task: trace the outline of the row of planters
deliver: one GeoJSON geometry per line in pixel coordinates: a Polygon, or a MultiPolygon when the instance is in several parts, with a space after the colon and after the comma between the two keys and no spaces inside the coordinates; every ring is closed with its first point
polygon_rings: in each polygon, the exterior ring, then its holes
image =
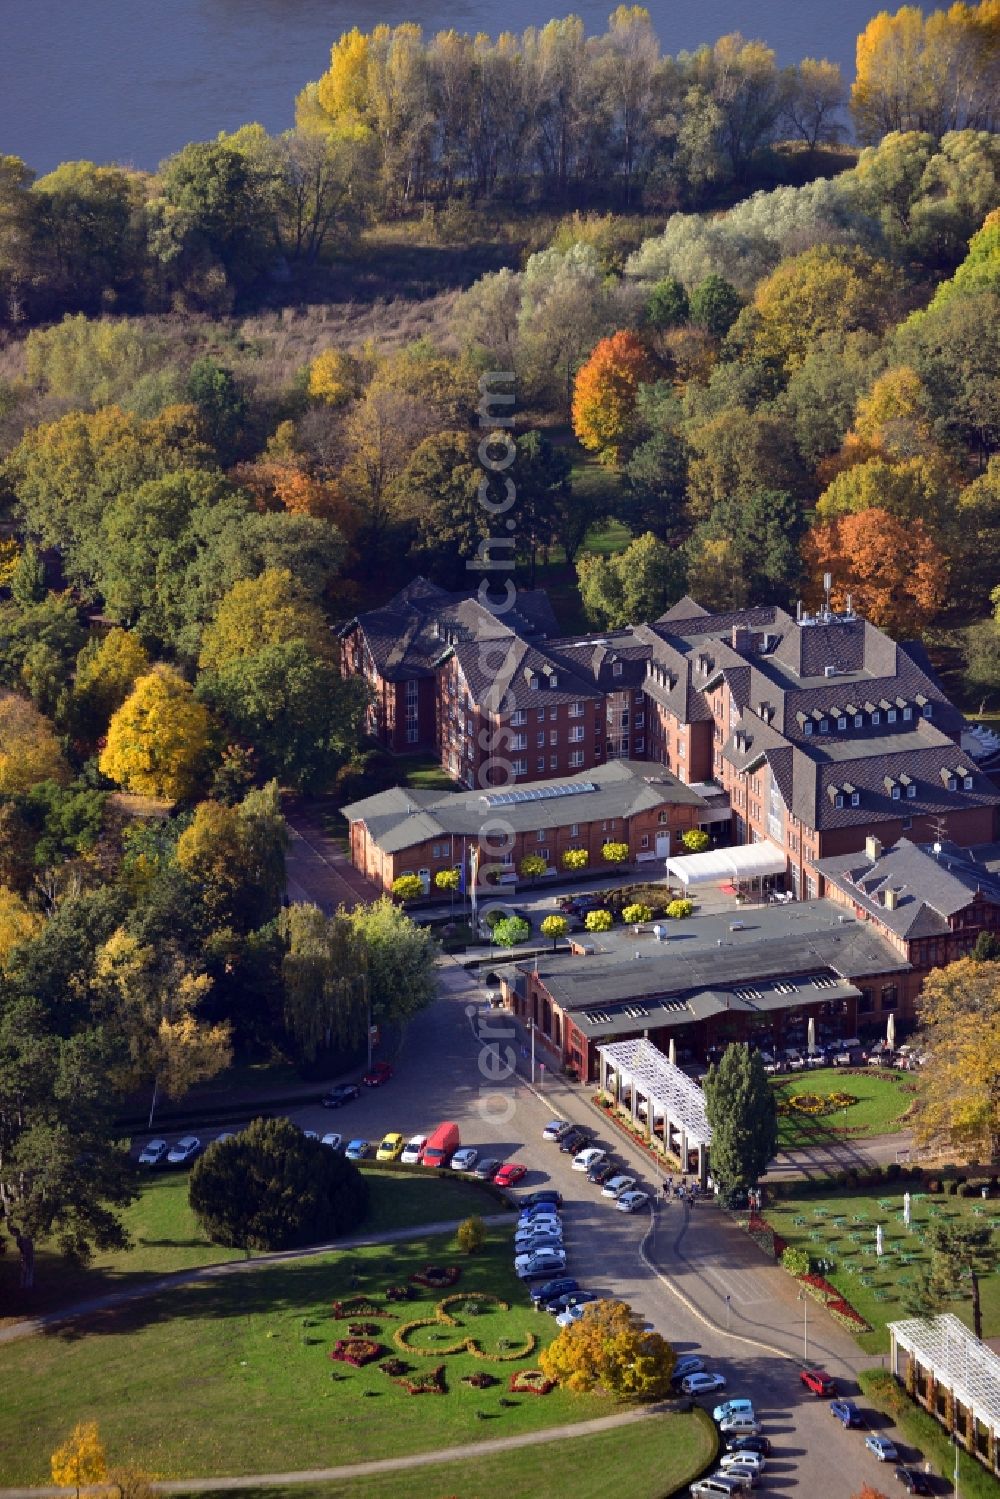
{"type": "Polygon", "coordinates": [[[645,1127],[634,1125],[630,1114],[619,1106],[613,1096],[602,1091],[593,1097],[592,1102],[606,1115],[608,1122],[616,1128],[620,1134],[646,1153],[653,1161],[671,1166],[678,1170],[682,1170],[682,1163],[676,1155],[666,1150],[658,1136],[653,1135],[654,1144],[650,1144],[650,1138],[645,1127]]]}

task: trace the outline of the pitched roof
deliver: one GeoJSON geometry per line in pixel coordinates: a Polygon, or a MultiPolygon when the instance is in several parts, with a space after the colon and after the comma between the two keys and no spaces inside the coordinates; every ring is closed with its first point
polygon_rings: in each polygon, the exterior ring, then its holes
{"type": "Polygon", "coordinates": [[[906,939],[944,934],[951,930],[949,919],[969,907],[980,892],[989,902],[1000,906],[1000,874],[974,862],[968,851],[949,843],[940,846],[937,855],[930,847],[902,839],[873,858],[863,851],[820,861],[818,866],[823,875],[884,926],[906,939]],[[887,891],[894,892],[894,905],[884,905],[887,891]]]}

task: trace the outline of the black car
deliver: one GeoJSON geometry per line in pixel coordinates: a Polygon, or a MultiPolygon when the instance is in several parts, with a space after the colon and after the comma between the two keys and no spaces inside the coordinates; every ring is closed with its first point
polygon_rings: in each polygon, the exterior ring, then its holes
{"type": "Polygon", "coordinates": [[[895,1476],[907,1492],[918,1495],[931,1495],[933,1490],[926,1476],[918,1470],[901,1466],[895,1468],[895,1476]]]}
{"type": "Polygon", "coordinates": [[[771,1452],[771,1441],[764,1435],[736,1435],[728,1438],[726,1442],[726,1449],[730,1452],[748,1451],[757,1453],[762,1456],[768,1456],[771,1452]]]}
{"type": "Polygon", "coordinates": [[[573,1292],[565,1293],[545,1303],[545,1310],[554,1316],[574,1306],[589,1303],[600,1299],[594,1291],[578,1290],[573,1292]]]}
{"type": "Polygon", "coordinates": [[[560,1153],[576,1155],[588,1142],[591,1138],[590,1133],[576,1126],[559,1144],[560,1153]]]}
{"type": "Polygon", "coordinates": [[[617,1163],[611,1160],[605,1160],[587,1172],[587,1179],[591,1184],[601,1185],[619,1170],[617,1163]]]}
{"type": "Polygon", "coordinates": [[[531,1299],[536,1307],[547,1305],[549,1301],[561,1296],[579,1292],[578,1282],[572,1277],[565,1276],[550,1280],[533,1289],[531,1293],[531,1299]]]}
{"type": "Polygon", "coordinates": [[[498,1158],[487,1157],[478,1161],[473,1170],[473,1174],[478,1180],[491,1181],[504,1163],[502,1159],[498,1158]]]}
{"type": "Polygon", "coordinates": [[[351,1083],[343,1083],[334,1086],[322,1099],[322,1106],[326,1108],[338,1108],[350,1101],[355,1100],[360,1097],[361,1090],[359,1085],[351,1083]]]}
{"type": "Polygon", "coordinates": [[[557,1189],[539,1189],[518,1198],[518,1205],[521,1210],[530,1207],[546,1204],[551,1204],[557,1207],[561,1207],[563,1202],[562,1194],[557,1189]]]}

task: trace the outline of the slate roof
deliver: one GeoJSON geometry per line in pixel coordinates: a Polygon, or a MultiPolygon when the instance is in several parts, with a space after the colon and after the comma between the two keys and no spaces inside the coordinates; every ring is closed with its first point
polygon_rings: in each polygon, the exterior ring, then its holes
{"type": "Polygon", "coordinates": [[[949,919],[972,904],[974,897],[980,892],[991,902],[1000,906],[1000,873],[976,863],[970,852],[948,842],[936,856],[932,848],[902,839],[873,859],[861,851],[820,861],[818,867],[823,875],[884,926],[904,939],[941,935],[951,930],[949,919]],[[883,904],[887,889],[895,891],[896,903],[892,909],[883,904]]]}
{"type": "Polygon", "coordinates": [[[620,760],[559,780],[519,784],[514,789],[519,799],[510,803],[496,803],[503,790],[451,792],[413,792],[399,786],[343,807],[343,814],[349,822],[363,821],[376,844],[386,853],[397,853],[438,836],[477,837],[488,817],[495,824],[499,818],[514,833],[558,828],[580,823],[627,817],[668,805],[706,806],[703,798],[662,767],[644,762],[620,760]],[[558,788],[577,785],[580,789],[567,795],[558,788]],[[536,791],[542,794],[535,800],[528,794],[536,791]]]}

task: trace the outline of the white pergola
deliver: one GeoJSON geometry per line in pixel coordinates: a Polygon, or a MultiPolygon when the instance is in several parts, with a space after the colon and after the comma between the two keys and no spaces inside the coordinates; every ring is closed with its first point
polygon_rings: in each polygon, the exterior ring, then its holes
{"type": "Polygon", "coordinates": [[[896,1377],[905,1380],[905,1355],[912,1356],[916,1364],[941,1388],[951,1391],[954,1400],[991,1434],[992,1472],[1000,1472],[1000,1356],[980,1340],[952,1313],[944,1313],[931,1318],[915,1318],[887,1324],[891,1339],[891,1368],[896,1377]]]}
{"type": "Polygon", "coordinates": [[[767,875],[784,873],[788,867],[786,853],[768,839],[761,842],[709,850],[703,853],[669,858],[666,865],[667,873],[681,881],[685,886],[727,880],[737,882],[767,875]]]}
{"type": "Polygon", "coordinates": [[[601,1089],[615,1092],[620,1097],[624,1087],[629,1090],[632,1121],[639,1128],[638,1104],[641,1098],[646,1104],[646,1128],[651,1137],[655,1118],[662,1117],[664,1122],[664,1142],[667,1148],[678,1155],[686,1170],[690,1148],[697,1148],[699,1180],[704,1187],[707,1178],[711,1137],[702,1089],[647,1039],[641,1038],[599,1045],[601,1089]],[[608,1087],[611,1074],[615,1077],[615,1088],[608,1087]]]}

